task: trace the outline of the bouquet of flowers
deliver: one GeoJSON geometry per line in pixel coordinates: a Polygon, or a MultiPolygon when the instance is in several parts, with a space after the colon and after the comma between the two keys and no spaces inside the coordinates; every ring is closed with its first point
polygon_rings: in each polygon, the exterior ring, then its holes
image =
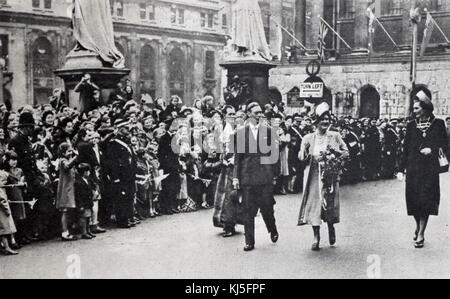
{"type": "Polygon", "coordinates": [[[333,198],[336,192],[337,192],[336,187],[340,175],[346,162],[340,153],[335,150],[329,146],[325,152],[321,152],[318,160],[320,168],[320,176],[323,183],[323,187],[325,191],[324,195],[326,200],[333,198]]]}

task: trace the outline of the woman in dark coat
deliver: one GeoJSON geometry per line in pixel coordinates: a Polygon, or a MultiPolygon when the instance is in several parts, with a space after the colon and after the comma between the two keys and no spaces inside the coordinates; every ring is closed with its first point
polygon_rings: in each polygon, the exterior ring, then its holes
{"type": "MultiPolygon", "coordinates": [[[[409,123],[407,127],[407,131],[404,143],[404,155],[402,160],[402,164],[400,169],[402,173],[406,170],[406,202],[408,215],[414,217],[416,222],[416,230],[414,239],[416,248],[423,248],[425,239],[425,232],[428,222],[430,216],[437,216],[439,211],[440,197],[440,167],[438,159],[440,148],[446,153],[447,147],[447,136],[444,121],[436,118],[433,114],[434,107],[429,98],[422,93],[419,93],[414,102],[414,113],[417,119],[409,123]]],[[[399,178],[402,179],[404,175],[400,174],[399,178]]]]}

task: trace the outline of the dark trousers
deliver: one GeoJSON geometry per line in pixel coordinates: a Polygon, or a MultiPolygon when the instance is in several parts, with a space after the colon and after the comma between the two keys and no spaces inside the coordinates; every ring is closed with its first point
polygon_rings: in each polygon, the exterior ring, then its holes
{"type": "Polygon", "coordinates": [[[274,205],[275,203],[273,195],[273,184],[268,185],[252,186],[242,186],[244,211],[245,215],[245,239],[247,245],[255,245],[255,218],[259,210],[260,210],[267,229],[269,233],[276,233],[277,231],[276,223],[274,215],[274,205]]]}
{"type": "Polygon", "coordinates": [[[130,220],[134,217],[134,204],[135,190],[129,186],[123,186],[120,184],[116,184],[114,187],[114,201],[115,213],[117,224],[121,225],[125,225],[130,220]]]}
{"type": "Polygon", "coordinates": [[[177,197],[179,193],[181,188],[181,184],[180,175],[178,172],[173,172],[164,180],[162,182],[161,186],[162,188],[160,196],[160,207],[164,213],[171,210],[177,208],[178,204],[177,203],[177,197]]]}

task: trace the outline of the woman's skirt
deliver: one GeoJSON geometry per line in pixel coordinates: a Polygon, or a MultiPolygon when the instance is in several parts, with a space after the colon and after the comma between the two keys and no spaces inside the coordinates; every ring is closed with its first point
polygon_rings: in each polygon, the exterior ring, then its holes
{"type": "Polygon", "coordinates": [[[325,195],[320,182],[320,178],[319,169],[317,161],[313,161],[311,164],[307,185],[304,189],[304,195],[300,211],[299,221],[299,225],[321,226],[322,221],[332,224],[339,223],[340,219],[339,192],[339,182],[336,183],[335,193],[334,196],[327,198],[327,207],[325,211],[322,206],[322,199],[325,195]]]}
{"type": "Polygon", "coordinates": [[[17,231],[12,215],[7,216],[2,208],[0,206],[0,236],[10,235],[16,233],[17,231]]]}

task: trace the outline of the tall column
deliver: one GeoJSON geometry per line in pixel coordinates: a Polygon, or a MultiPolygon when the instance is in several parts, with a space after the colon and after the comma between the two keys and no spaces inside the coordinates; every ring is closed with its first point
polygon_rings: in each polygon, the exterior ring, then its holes
{"type": "Polygon", "coordinates": [[[295,34],[297,39],[303,44],[305,44],[306,40],[306,0],[296,0],[295,3],[295,34]]]}
{"type": "Polygon", "coordinates": [[[313,1],[307,1],[306,6],[306,14],[310,17],[306,24],[306,48],[313,50],[316,54],[317,50],[318,38],[318,34],[321,23],[320,19],[323,15],[324,9],[324,0],[315,0],[313,1]]]}
{"type": "Polygon", "coordinates": [[[413,8],[417,7],[418,1],[416,0],[404,0],[403,2],[403,6],[402,29],[402,39],[400,47],[400,50],[404,52],[410,52],[412,48],[413,36],[413,26],[411,26],[410,15],[410,10],[413,8]]]}
{"type": "Polygon", "coordinates": [[[368,31],[368,24],[369,20],[366,14],[369,3],[368,1],[355,1],[355,27],[354,25],[355,30],[354,35],[355,43],[353,51],[353,54],[364,55],[368,54],[368,44],[369,40],[368,31]]]}
{"type": "Polygon", "coordinates": [[[278,0],[276,1],[270,1],[270,41],[267,41],[269,44],[271,52],[275,55],[280,56],[279,59],[281,59],[282,54],[280,45],[282,41],[282,38],[279,33],[279,29],[276,23],[282,25],[282,19],[283,7],[282,0],[278,0]]]}
{"type": "Polygon", "coordinates": [[[167,56],[168,55],[167,48],[168,44],[167,43],[167,37],[163,36],[160,44],[159,59],[159,70],[156,74],[156,83],[158,87],[159,85],[159,89],[157,89],[157,95],[166,99],[167,101],[170,94],[169,86],[168,81],[167,56]]]}

